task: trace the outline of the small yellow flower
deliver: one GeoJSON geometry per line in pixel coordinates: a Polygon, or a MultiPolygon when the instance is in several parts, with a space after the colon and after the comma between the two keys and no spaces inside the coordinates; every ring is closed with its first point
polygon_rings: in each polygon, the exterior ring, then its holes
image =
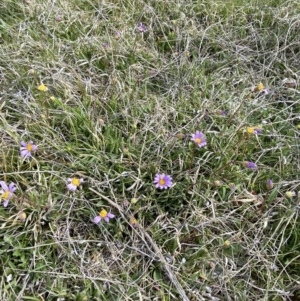
{"type": "Polygon", "coordinates": [[[108,214],[108,212],[104,209],[102,209],[99,213],[99,215],[101,218],[105,218],[108,214]]]}
{"type": "Polygon", "coordinates": [[[48,91],[47,85],[46,87],[44,84],[42,84],[38,86],[38,90],[45,92],[48,91]]]}
{"type": "Polygon", "coordinates": [[[265,88],[263,84],[261,82],[256,86],[255,91],[255,92],[259,92],[263,90],[265,88]]]}
{"type": "Polygon", "coordinates": [[[130,221],[129,221],[132,226],[135,227],[136,226],[138,222],[137,221],[133,216],[131,219],[130,217],[130,221]]]}
{"type": "Polygon", "coordinates": [[[260,127],[247,127],[246,129],[246,133],[249,135],[254,135],[262,133],[262,128],[260,127]]]}
{"type": "Polygon", "coordinates": [[[254,134],[255,128],[253,127],[247,127],[246,131],[248,135],[249,134],[254,134]]]}
{"type": "Polygon", "coordinates": [[[285,194],[286,197],[290,199],[295,196],[295,192],[289,191],[288,190],[285,194]]]}
{"type": "Polygon", "coordinates": [[[224,240],[224,247],[227,248],[231,245],[231,244],[230,240],[226,240],[225,242],[224,240]]]}
{"type": "Polygon", "coordinates": [[[138,201],[138,199],[136,198],[132,198],[131,201],[132,204],[136,204],[138,201]]]}

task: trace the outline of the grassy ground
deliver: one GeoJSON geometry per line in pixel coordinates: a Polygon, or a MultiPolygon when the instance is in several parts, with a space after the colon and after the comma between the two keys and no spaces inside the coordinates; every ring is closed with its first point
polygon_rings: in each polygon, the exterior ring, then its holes
{"type": "Polygon", "coordinates": [[[300,5],[297,0],[247,1],[235,0],[197,1],[87,0],[27,1],[5,0],[0,2],[0,181],[15,182],[17,189],[8,206],[0,208],[1,263],[0,300],[164,300],[300,300],[300,274],[299,167],[300,163],[299,30],[300,5]],[[156,189],[153,180],[156,173],[166,173],[173,177],[173,187],[163,191],[156,189]],[[31,140],[39,147],[31,159],[21,159],[20,142],[31,140]],[[103,208],[116,215],[109,223],[94,224],[93,219],[103,208]],[[207,137],[207,147],[198,148],[189,137],[199,129],[207,137]],[[67,190],[67,178],[83,178],[84,182],[74,193],[67,190]],[[257,169],[246,169],[244,161],[255,162],[257,169]],[[252,134],[250,127],[262,128],[261,135],[252,134]],[[140,22],[147,26],[146,33],[139,30],[140,22]],[[272,179],[274,187],[268,190],[267,179],[272,179]],[[267,89],[259,92],[257,87],[260,82],[267,89]],[[37,89],[42,83],[47,87],[47,92],[37,89]],[[134,228],[131,224],[132,216],[139,222],[134,228]]]}

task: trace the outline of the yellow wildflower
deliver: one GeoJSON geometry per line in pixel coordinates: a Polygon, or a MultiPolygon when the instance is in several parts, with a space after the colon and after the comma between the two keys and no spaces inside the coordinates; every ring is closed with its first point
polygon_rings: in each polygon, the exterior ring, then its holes
{"type": "Polygon", "coordinates": [[[263,90],[265,88],[263,84],[261,82],[256,86],[255,91],[255,92],[259,92],[263,90]]]}
{"type": "Polygon", "coordinates": [[[295,192],[289,191],[288,190],[285,194],[286,197],[290,199],[296,195],[295,192]]]}
{"type": "Polygon", "coordinates": [[[227,248],[231,245],[231,244],[230,240],[226,240],[225,242],[224,240],[224,247],[227,248]]]}
{"type": "Polygon", "coordinates": [[[48,91],[47,85],[46,87],[44,84],[42,84],[38,86],[38,90],[45,92],[48,91]]]}

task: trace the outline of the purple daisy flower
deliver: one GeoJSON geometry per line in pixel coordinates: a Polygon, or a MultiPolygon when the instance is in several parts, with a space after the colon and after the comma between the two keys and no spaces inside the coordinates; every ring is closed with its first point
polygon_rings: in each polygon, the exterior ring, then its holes
{"type": "Polygon", "coordinates": [[[97,224],[103,219],[105,220],[103,221],[109,222],[110,219],[115,217],[115,215],[109,212],[108,212],[104,209],[102,209],[99,213],[99,215],[95,217],[93,221],[94,221],[95,224],[97,224]]]}
{"type": "Polygon", "coordinates": [[[2,187],[0,198],[4,200],[3,205],[5,207],[7,207],[8,204],[10,199],[12,198],[14,191],[18,188],[16,188],[14,183],[12,182],[11,182],[8,187],[7,185],[4,181],[0,181],[1,189],[2,187]]]}
{"type": "Polygon", "coordinates": [[[154,184],[156,184],[156,188],[162,189],[166,189],[171,187],[172,185],[172,177],[163,173],[164,174],[156,174],[154,180],[154,184]]]}
{"type": "Polygon", "coordinates": [[[203,133],[199,131],[195,131],[197,132],[191,135],[191,140],[195,142],[198,146],[199,147],[203,147],[207,145],[206,139],[203,133]]]}
{"type": "Polygon", "coordinates": [[[140,32],[144,33],[147,32],[147,28],[145,24],[143,23],[139,23],[138,27],[137,28],[140,32]]]}
{"type": "Polygon", "coordinates": [[[67,186],[68,190],[72,191],[76,191],[77,187],[82,183],[85,181],[81,178],[68,178],[67,180],[69,184],[67,184],[67,186]]]}
{"type": "Polygon", "coordinates": [[[32,152],[36,151],[37,150],[37,146],[31,141],[27,143],[23,141],[21,141],[20,153],[22,158],[32,157],[32,152]]]}
{"type": "Polygon", "coordinates": [[[256,169],[257,167],[257,166],[254,162],[246,161],[243,163],[244,167],[251,169],[256,169]]]}

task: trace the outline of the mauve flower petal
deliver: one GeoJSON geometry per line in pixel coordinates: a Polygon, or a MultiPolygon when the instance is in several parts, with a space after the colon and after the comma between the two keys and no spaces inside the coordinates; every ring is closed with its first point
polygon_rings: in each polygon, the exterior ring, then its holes
{"type": "Polygon", "coordinates": [[[156,174],[154,179],[154,183],[158,183],[160,179],[160,175],[158,174],[156,174]]]}
{"type": "Polygon", "coordinates": [[[32,151],[36,151],[37,150],[37,146],[36,145],[32,145],[32,151]]]}
{"type": "Polygon", "coordinates": [[[6,207],[8,206],[9,200],[6,200],[3,202],[3,206],[6,207]]]}
{"type": "Polygon", "coordinates": [[[0,184],[3,190],[5,191],[9,190],[5,182],[4,181],[0,181],[0,184]]]}
{"type": "Polygon", "coordinates": [[[169,187],[171,185],[171,181],[166,179],[165,180],[165,184],[163,185],[169,187]]]}
{"type": "Polygon", "coordinates": [[[20,145],[24,147],[26,147],[27,144],[23,141],[21,141],[20,145]]]}
{"type": "Polygon", "coordinates": [[[109,213],[106,215],[110,218],[114,218],[116,216],[114,214],[110,213],[109,213]]]}
{"type": "Polygon", "coordinates": [[[245,163],[244,161],[244,166],[247,168],[252,169],[256,169],[257,167],[257,165],[253,162],[246,161],[245,163]]]}
{"type": "Polygon", "coordinates": [[[105,217],[104,218],[105,222],[109,222],[109,217],[107,216],[105,217]]]}
{"type": "Polygon", "coordinates": [[[73,191],[75,191],[77,187],[77,186],[74,185],[70,183],[70,184],[67,185],[68,190],[73,191]]]}
{"type": "Polygon", "coordinates": [[[168,175],[166,175],[165,178],[166,181],[171,181],[172,179],[172,177],[168,175]]]}
{"type": "Polygon", "coordinates": [[[96,225],[97,224],[101,221],[101,217],[100,216],[96,216],[93,221],[96,225]]]}
{"type": "Polygon", "coordinates": [[[28,156],[28,157],[32,157],[31,156],[30,152],[26,149],[25,150],[21,150],[21,157],[24,158],[28,156]]]}
{"type": "Polygon", "coordinates": [[[9,187],[9,191],[13,193],[17,188],[16,188],[14,183],[12,182],[10,183],[8,189],[9,187]]]}
{"type": "Polygon", "coordinates": [[[80,183],[83,183],[85,181],[83,180],[85,179],[81,178],[79,179],[80,183]]]}

